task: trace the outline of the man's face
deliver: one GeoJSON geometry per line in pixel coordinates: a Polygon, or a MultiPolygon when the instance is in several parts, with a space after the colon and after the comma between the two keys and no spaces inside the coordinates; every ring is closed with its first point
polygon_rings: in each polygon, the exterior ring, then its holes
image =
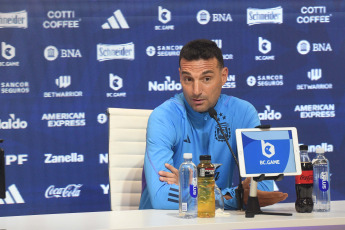
{"type": "Polygon", "coordinates": [[[179,70],[180,74],[180,81],[182,85],[184,95],[189,105],[197,112],[206,112],[210,108],[215,106],[217,102],[221,92],[222,87],[227,80],[228,70],[226,67],[222,68],[219,67],[218,62],[216,58],[205,60],[202,59],[190,61],[182,58],[180,62],[180,66],[179,70]]]}

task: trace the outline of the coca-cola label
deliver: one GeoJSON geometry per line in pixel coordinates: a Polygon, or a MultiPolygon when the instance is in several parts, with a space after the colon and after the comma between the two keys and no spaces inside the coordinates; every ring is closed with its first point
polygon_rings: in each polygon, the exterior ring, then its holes
{"type": "Polygon", "coordinates": [[[313,170],[304,170],[306,171],[302,171],[302,174],[297,176],[295,176],[295,183],[298,184],[313,184],[313,170]]]}
{"type": "Polygon", "coordinates": [[[80,189],[82,186],[82,184],[70,184],[63,188],[56,188],[55,185],[50,185],[47,189],[45,193],[45,197],[48,198],[58,198],[75,197],[79,197],[80,195],[81,190],[80,189]]]}

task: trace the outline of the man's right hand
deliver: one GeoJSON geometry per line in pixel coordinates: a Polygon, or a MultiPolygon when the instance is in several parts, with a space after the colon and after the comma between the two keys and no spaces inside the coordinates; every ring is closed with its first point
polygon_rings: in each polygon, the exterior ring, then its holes
{"type": "MultiPolygon", "coordinates": [[[[273,192],[257,190],[257,195],[259,202],[260,207],[263,207],[275,204],[284,200],[288,197],[288,193],[278,192],[273,191],[273,192]]],[[[244,202],[247,206],[248,196],[249,196],[250,184],[251,178],[247,178],[241,183],[243,184],[244,192],[244,202]]]]}

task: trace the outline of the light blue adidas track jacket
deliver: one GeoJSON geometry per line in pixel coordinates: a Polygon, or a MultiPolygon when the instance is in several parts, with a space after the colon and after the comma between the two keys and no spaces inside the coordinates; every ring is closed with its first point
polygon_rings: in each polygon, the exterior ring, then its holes
{"type": "MultiPolygon", "coordinates": [[[[179,193],[179,188],[176,184],[171,185],[160,181],[158,171],[169,171],[163,164],[168,163],[178,169],[183,160],[183,153],[193,153],[193,162],[198,165],[200,155],[211,155],[211,163],[220,163],[223,165],[216,170],[216,182],[223,194],[229,193],[234,199],[225,200],[225,209],[237,209],[237,203],[235,197],[235,187],[231,188],[232,184],[233,171],[236,166],[229,150],[216,122],[209,116],[208,112],[202,113],[195,112],[189,105],[185,99],[182,93],[175,95],[175,96],[156,108],[152,113],[148,121],[145,159],[144,164],[142,191],[139,209],[178,209],[179,203],[178,195],[179,193]]],[[[233,151],[237,153],[235,130],[239,128],[252,128],[260,124],[259,118],[255,109],[250,103],[232,96],[228,96],[222,94],[219,99],[215,107],[219,121],[228,138],[233,151]]],[[[265,191],[273,191],[273,181],[265,181],[258,183],[258,189],[265,191]]]]}

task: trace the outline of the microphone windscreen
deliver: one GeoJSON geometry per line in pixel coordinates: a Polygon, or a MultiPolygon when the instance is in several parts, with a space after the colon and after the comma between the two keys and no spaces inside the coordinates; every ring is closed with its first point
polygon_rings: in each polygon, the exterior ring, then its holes
{"type": "Polygon", "coordinates": [[[211,117],[215,119],[217,117],[217,113],[215,109],[212,107],[208,110],[208,112],[210,116],[211,117]]]}

